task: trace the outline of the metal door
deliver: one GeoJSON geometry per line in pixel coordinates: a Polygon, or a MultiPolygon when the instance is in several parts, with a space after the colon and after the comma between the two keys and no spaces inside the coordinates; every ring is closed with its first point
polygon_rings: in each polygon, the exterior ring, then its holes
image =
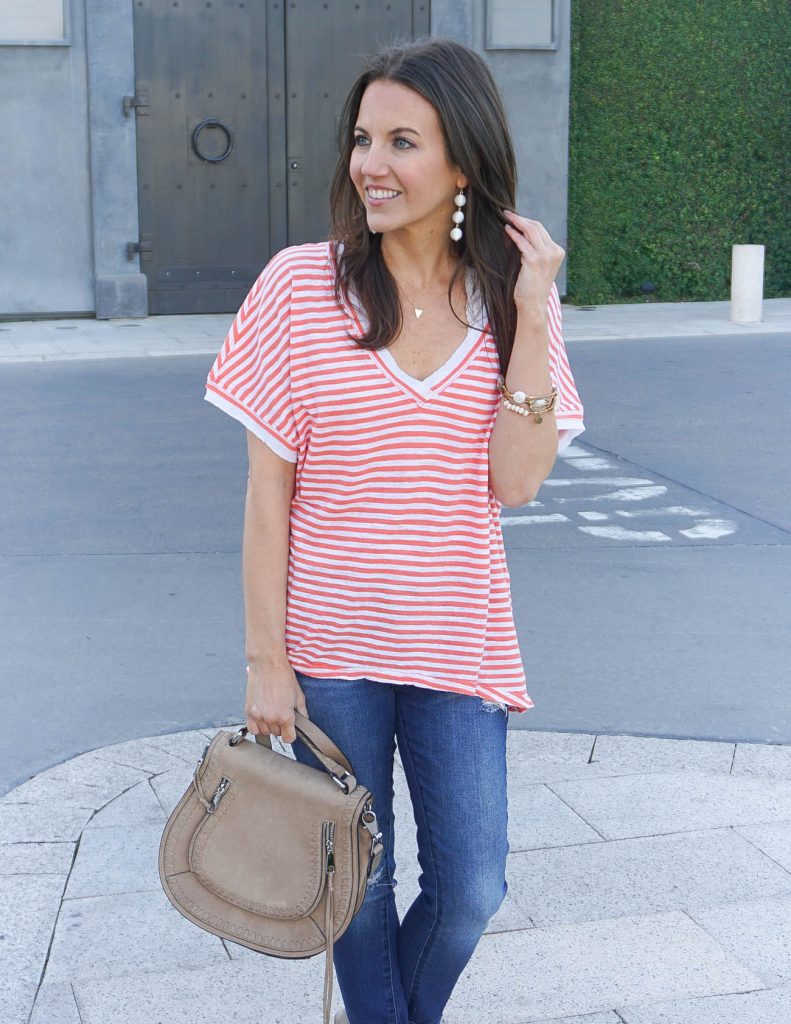
{"type": "Polygon", "coordinates": [[[335,2],[311,0],[289,0],[286,21],[287,102],[286,106],[289,244],[326,238],[328,233],[328,189],[337,160],[336,132],[340,108],[368,53],[375,51],[397,37],[412,38],[429,33],[429,2],[369,0],[365,2],[335,2]]]}
{"type": "Polygon", "coordinates": [[[429,0],[353,0],[134,0],[136,94],[125,101],[126,114],[136,117],[140,239],[129,246],[130,259],[139,251],[141,267],[148,280],[150,314],[229,312],[237,310],[254,279],[273,253],[286,246],[328,237],[328,186],[337,159],[336,128],[340,107],[367,54],[397,37],[409,38],[429,33],[429,0]]]}

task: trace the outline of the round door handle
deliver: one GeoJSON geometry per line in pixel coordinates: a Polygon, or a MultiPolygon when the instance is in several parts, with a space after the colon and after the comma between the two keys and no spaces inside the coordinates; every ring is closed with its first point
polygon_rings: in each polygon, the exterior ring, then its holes
{"type": "Polygon", "coordinates": [[[199,123],[192,132],[191,139],[191,146],[195,154],[201,159],[207,162],[220,162],[226,159],[230,154],[233,148],[233,141],[231,133],[229,129],[221,120],[214,118],[208,118],[199,123]],[[224,151],[218,156],[209,156],[199,150],[199,136],[204,129],[209,129],[218,130],[225,134],[226,142],[226,146],[224,151]]]}

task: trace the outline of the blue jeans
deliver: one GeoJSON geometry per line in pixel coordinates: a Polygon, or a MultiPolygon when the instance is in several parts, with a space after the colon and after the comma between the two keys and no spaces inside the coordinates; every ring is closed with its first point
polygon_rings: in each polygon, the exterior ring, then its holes
{"type": "MultiPolygon", "coordinates": [[[[309,716],[348,757],[358,782],[371,790],[385,849],[377,873],[369,880],[364,903],[334,947],[334,962],[338,983],[350,1024],[440,1024],[443,1009],[487,925],[506,895],[507,819],[506,768],[507,708],[477,697],[367,679],[328,679],[311,677],[294,670],[305,697],[309,716]],[[420,892],[400,922],[395,902],[393,775],[396,738],[414,810],[417,832],[420,892]]],[[[298,736],[291,748],[299,762],[322,767],[298,736]]]]}

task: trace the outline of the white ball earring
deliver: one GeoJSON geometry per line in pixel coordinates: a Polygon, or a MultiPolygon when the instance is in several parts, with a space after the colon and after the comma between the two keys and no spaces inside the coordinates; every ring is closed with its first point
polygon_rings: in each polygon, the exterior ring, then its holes
{"type": "Polygon", "coordinates": [[[464,189],[460,188],[459,193],[455,196],[454,201],[458,209],[453,213],[452,218],[454,226],[450,232],[451,240],[458,241],[462,238],[463,234],[462,229],[458,226],[465,221],[465,216],[461,209],[466,203],[466,197],[464,193],[464,189]]]}

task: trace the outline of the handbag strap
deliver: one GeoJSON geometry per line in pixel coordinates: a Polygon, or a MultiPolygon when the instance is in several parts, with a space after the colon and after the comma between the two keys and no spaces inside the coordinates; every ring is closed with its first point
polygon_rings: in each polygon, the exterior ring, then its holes
{"type": "MultiPolygon", "coordinates": [[[[351,764],[343,753],[321,729],[300,712],[295,710],[295,731],[314,755],[347,792],[354,790],[357,784],[351,764]]],[[[260,734],[254,734],[255,741],[271,748],[271,736],[260,734]]],[[[245,725],[240,730],[240,735],[246,735],[249,731],[245,725]]]]}
{"type": "Polygon", "coordinates": [[[326,884],[327,888],[325,919],[325,937],[326,941],[325,958],[325,969],[323,995],[323,1024],[329,1024],[329,1018],[332,999],[334,955],[334,870],[327,872],[326,884]]]}
{"type": "MultiPolygon", "coordinates": [[[[334,769],[341,769],[341,774],[350,773],[346,776],[353,784],[348,787],[350,792],[356,784],[349,761],[328,736],[306,717],[295,710],[295,729],[302,739],[327,768],[327,760],[333,765],[334,769]]],[[[334,962],[334,869],[327,873],[326,883],[325,930],[325,965],[322,1007],[323,1011],[323,1024],[329,1024],[332,999],[334,962]]],[[[258,733],[254,737],[256,742],[272,749],[271,736],[258,733]]]]}
{"type": "Polygon", "coordinates": [[[327,735],[318,726],[305,716],[295,710],[295,729],[311,749],[315,752],[317,751],[332,759],[342,770],[353,774],[352,766],[344,754],[327,735]]]}

